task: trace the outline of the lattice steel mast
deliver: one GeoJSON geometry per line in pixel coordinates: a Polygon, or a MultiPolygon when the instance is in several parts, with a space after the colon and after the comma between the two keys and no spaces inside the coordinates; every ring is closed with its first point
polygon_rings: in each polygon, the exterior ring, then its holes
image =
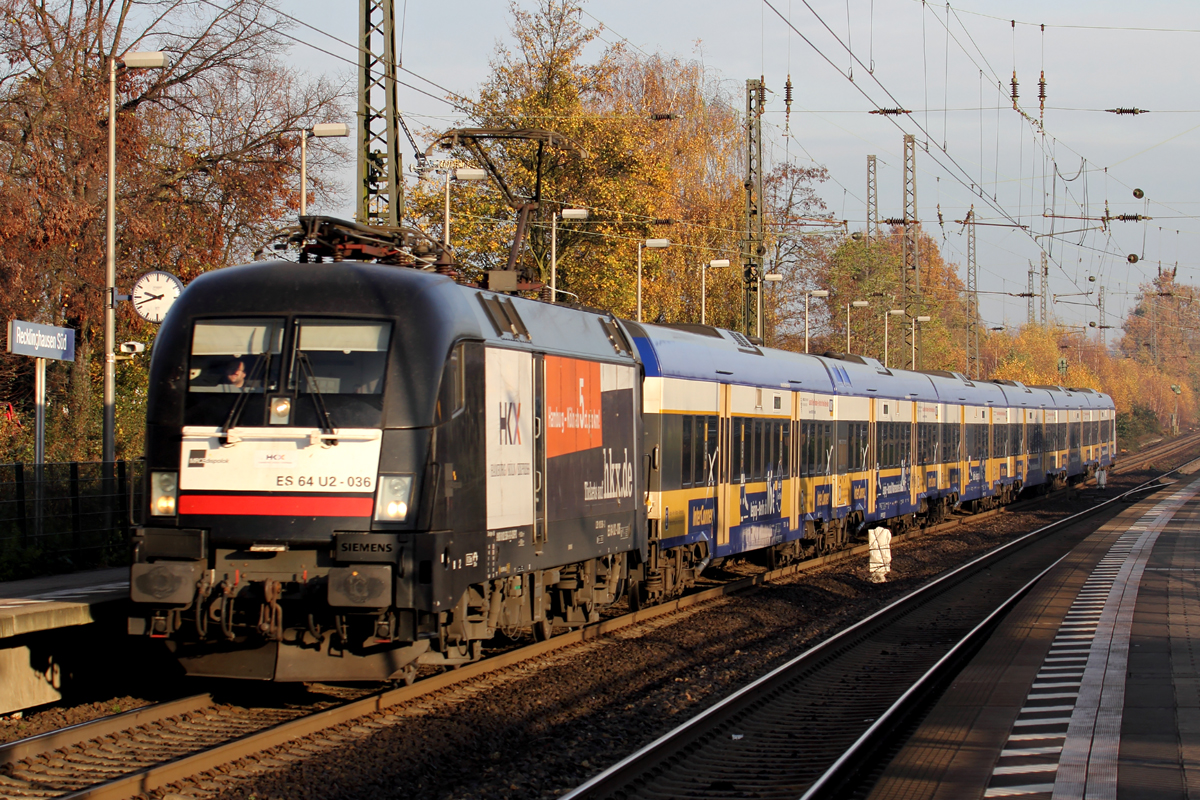
{"type": "Polygon", "coordinates": [[[744,302],[743,321],[745,335],[762,337],[761,291],[762,271],[762,259],[765,252],[761,209],[762,197],[762,137],[761,118],[765,96],[765,82],[761,79],[747,79],[746,92],[746,136],[747,154],[745,188],[745,227],[746,237],[743,241],[742,260],[744,271],[744,302]]]}
{"type": "Polygon", "coordinates": [[[357,203],[356,220],[363,224],[397,226],[404,214],[404,193],[399,136],[399,119],[397,114],[394,0],[360,0],[360,14],[358,107],[359,143],[357,165],[357,203]]]}
{"type": "MultiPolygon", "coordinates": [[[[904,177],[903,224],[904,232],[901,268],[903,306],[907,319],[911,320],[920,314],[919,252],[918,245],[919,222],[917,214],[916,181],[916,146],[914,135],[904,135],[904,177]]],[[[913,357],[915,347],[913,325],[907,323],[904,327],[904,351],[907,368],[914,369],[913,357]]]]}
{"type": "Polygon", "coordinates": [[[1041,257],[1041,289],[1040,304],[1041,324],[1048,327],[1050,325],[1049,306],[1049,267],[1048,258],[1046,252],[1042,250],[1041,257]]]}
{"type": "Polygon", "coordinates": [[[878,211],[877,174],[876,156],[870,153],[867,157],[867,208],[866,233],[865,238],[868,245],[879,236],[878,229],[879,224],[878,211]]]}
{"type": "Polygon", "coordinates": [[[1035,271],[1031,261],[1028,273],[1027,298],[1027,324],[1032,325],[1036,323],[1035,300],[1036,295],[1035,288],[1035,271]]]}

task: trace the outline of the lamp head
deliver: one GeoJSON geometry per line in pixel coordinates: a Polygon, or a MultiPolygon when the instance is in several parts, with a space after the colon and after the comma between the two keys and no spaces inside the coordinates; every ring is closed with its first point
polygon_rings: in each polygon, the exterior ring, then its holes
{"type": "Polygon", "coordinates": [[[892,316],[900,316],[905,313],[903,309],[891,309],[887,311],[887,315],[892,316]]]}
{"type": "Polygon", "coordinates": [[[485,179],[487,176],[487,171],[480,168],[459,168],[454,171],[454,179],[460,181],[476,181],[485,179]]]}
{"type": "Polygon", "coordinates": [[[868,307],[869,305],[869,301],[861,300],[851,302],[852,306],[857,308],[868,307]]]}
{"type": "Polygon", "coordinates": [[[814,290],[807,293],[812,297],[824,298],[829,296],[829,290],[814,290]]]}
{"type": "Polygon", "coordinates": [[[726,268],[730,267],[730,259],[714,259],[709,262],[707,266],[709,268],[726,268]]]}
{"type": "Polygon", "coordinates": [[[309,129],[311,136],[316,138],[345,137],[349,136],[349,128],[347,124],[343,123],[323,123],[314,125],[309,129]]]}
{"type": "Polygon", "coordinates": [[[770,282],[779,282],[783,280],[783,275],[778,273],[769,273],[764,276],[764,280],[770,282]]]}
{"type": "Polygon", "coordinates": [[[915,318],[917,322],[921,322],[923,323],[931,321],[931,316],[919,316],[915,318]]]}
{"type": "Polygon", "coordinates": [[[167,53],[156,51],[154,52],[127,52],[118,59],[126,69],[166,68],[169,64],[167,53]]]}
{"type": "Polygon", "coordinates": [[[648,239],[644,241],[643,246],[650,249],[661,249],[669,247],[671,243],[669,239],[648,239]]]}
{"type": "Polygon", "coordinates": [[[586,220],[589,216],[589,210],[585,208],[563,208],[560,213],[560,218],[566,220],[586,220]]]}

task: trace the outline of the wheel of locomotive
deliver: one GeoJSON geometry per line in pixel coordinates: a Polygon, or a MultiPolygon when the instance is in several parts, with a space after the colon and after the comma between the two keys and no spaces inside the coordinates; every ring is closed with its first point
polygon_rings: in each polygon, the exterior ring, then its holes
{"type": "Polygon", "coordinates": [[[548,618],[543,618],[542,620],[534,622],[532,626],[532,630],[535,641],[542,642],[546,641],[553,636],[553,628],[552,621],[548,618]]]}

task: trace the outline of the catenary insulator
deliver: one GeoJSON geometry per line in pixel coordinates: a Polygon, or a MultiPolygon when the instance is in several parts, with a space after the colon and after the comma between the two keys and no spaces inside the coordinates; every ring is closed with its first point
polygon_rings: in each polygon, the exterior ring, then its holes
{"type": "Polygon", "coordinates": [[[793,85],[789,72],[785,85],[785,130],[790,130],[790,114],[793,97],[793,85]]]}

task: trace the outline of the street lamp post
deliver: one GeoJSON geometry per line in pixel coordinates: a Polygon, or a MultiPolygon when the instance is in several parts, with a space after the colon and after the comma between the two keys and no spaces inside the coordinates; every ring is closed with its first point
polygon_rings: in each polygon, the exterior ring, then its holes
{"type": "Polygon", "coordinates": [[[847,342],[846,353],[849,354],[851,350],[850,307],[856,307],[861,308],[869,306],[869,301],[861,300],[847,302],[847,342]]]}
{"type": "Polygon", "coordinates": [[[889,341],[888,337],[889,323],[889,317],[894,316],[901,316],[905,313],[903,309],[891,309],[885,312],[885,333],[884,366],[888,369],[889,361],[889,341]]]}
{"type": "Polygon", "coordinates": [[[450,241],[450,189],[451,181],[476,181],[485,179],[488,173],[482,168],[459,168],[452,171],[447,170],[446,175],[443,234],[443,244],[445,249],[449,251],[450,241]]]}
{"type": "MultiPolygon", "coordinates": [[[[782,282],[784,276],[779,273],[768,273],[763,276],[764,281],[775,284],[782,282]]],[[[766,341],[766,331],[765,322],[761,322],[762,306],[760,306],[760,320],[762,329],[764,344],[766,341]]]]}
{"type": "Polygon", "coordinates": [[[557,244],[556,240],[557,222],[559,218],[566,220],[586,220],[589,215],[589,210],[584,208],[565,208],[552,216],[551,248],[550,302],[555,304],[557,291],[556,284],[556,252],[557,244]]]}
{"type": "Polygon", "coordinates": [[[116,79],[118,62],[126,69],[165,68],[168,64],[167,55],[162,52],[128,52],[122,56],[109,59],[108,173],[107,177],[106,244],[105,341],[105,356],[103,374],[102,460],[106,463],[115,462],[115,355],[113,351],[115,344],[116,275],[115,258],[116,108],[116,79]]]}
{"type": "Polygon", "coordinates": [[[301,159],[300,182],[301,186],[300,201],[300,216],[305,216],[307,205],[307,138],[343,138],[349,136],[349,127],[344,123],[323,123],[314,125],[310,128],[301,129],[301,159]]]}
{"type": "Polygon", "coordinates": [[[912,318],[912,366],[914,370],[918,368],[917,357],[917,347],[916,343],[917,335],[917,322],[924,323],[931,321],[931,316],[917,316],[912,318]]]}
{"type": "Polygon", "coordinates": [[[730,259],[715,259],[710,261],[707,265],[702,265],[702,317],[701,324],[706,324],[706,273],[708,268],[728,268],[730,265],[730,259]]]}
{"type": "Polygon", "coordinates": [[[638,242],[637,261],[637,321],[642,323],[642,253],[643,247],[651,249],[661,249],[669,247],[672,243],[667,239],[647,239],[638,242]]]}
{"type": "Polygon", "coordinates": [[[829,296],[828,290],[811,290],[805,292],[805,354],[809,353],[809,297],[815,297],[824,298],[829,296]]]}

